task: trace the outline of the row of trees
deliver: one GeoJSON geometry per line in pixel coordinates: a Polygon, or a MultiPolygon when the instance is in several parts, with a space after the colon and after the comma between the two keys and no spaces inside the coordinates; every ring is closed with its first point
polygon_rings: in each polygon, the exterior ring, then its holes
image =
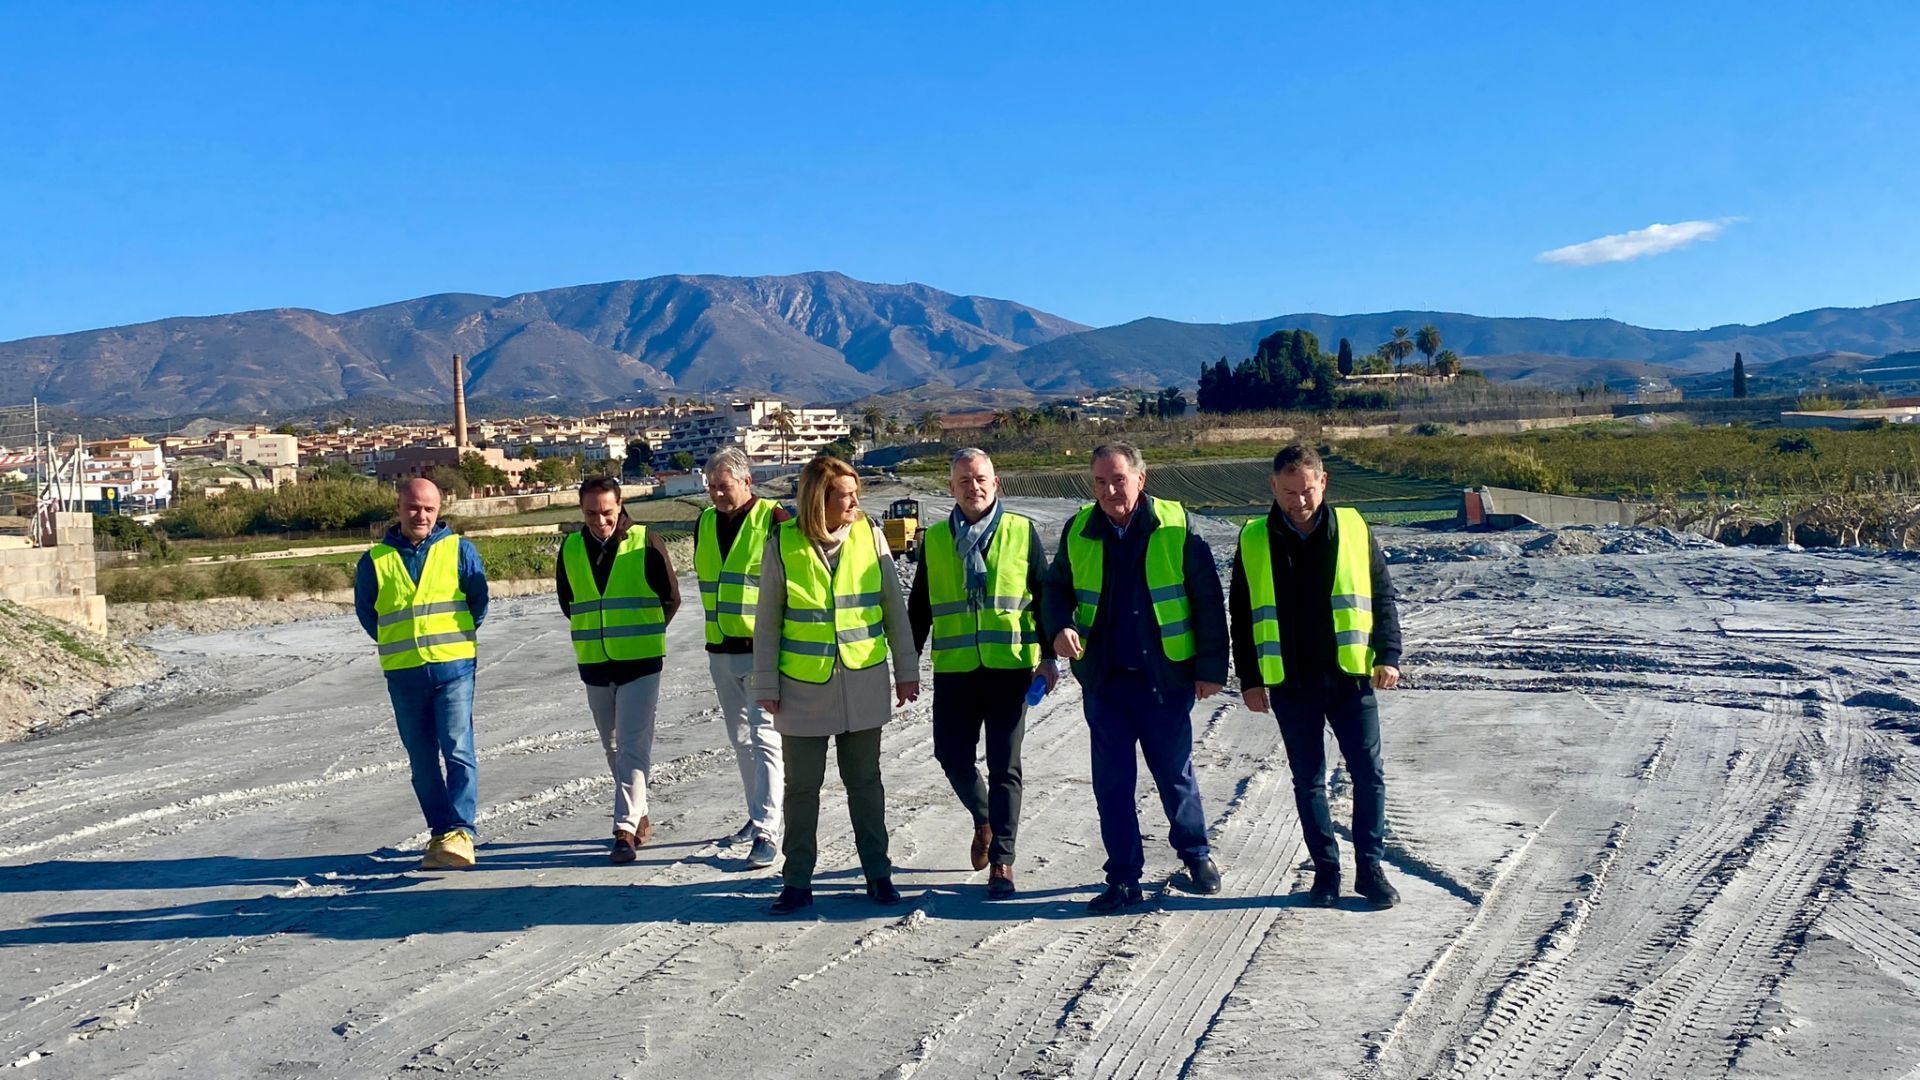
{"type": "Polygon", "coordinates": [[[1332,408],[1338,376],[1338,360],[1321,351],[1317,337],[1307,330],[1280,330],[1260,340],[1254,356],[1231,366],[1226,357],[1200,367],[1196,404],[1201,412],[1222,413],[1274,410],[1332,408]]]}

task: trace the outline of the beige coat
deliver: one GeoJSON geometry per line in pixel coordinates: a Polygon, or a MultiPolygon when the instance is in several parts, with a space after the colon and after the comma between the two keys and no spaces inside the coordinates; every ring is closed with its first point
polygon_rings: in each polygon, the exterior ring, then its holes
{"type": "Polygon", "coordinates": [[[780,643],[787,590],[777,531],[769,538],[763,559],[753,647],[755,699],[780,702],[772,722],[781,735],[824,736],[882,727],[891,716],[894,682],[919,681],[919,656],[915,653],[905,600],[882,528],[864,516],[812,547],[832,573],[848,527],[872,528],[881,566],[884,635],[888,648],[888,662],[854,672],[841,667],[837,658],[829,681],[818,685],[792,679],[778,672],[780,643]]]}

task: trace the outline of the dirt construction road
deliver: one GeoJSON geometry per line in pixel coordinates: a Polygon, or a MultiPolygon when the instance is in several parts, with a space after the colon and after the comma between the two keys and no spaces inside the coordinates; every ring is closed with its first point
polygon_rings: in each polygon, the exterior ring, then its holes
{"type": "Polygon", "coordinates": [[[672,627],[652,785],[657,838],[633,866],[604,859],[611,790],[557,612],[546,598],[502,601],[483,632],[478,700],[483,848],[473,873],[413,871],[423,837],[373,653],[350,616],[166,642],[176,675],[89,723],[0,750],[0,1069],[19,1076],[381,1076],[427,1072],[515,1076],[1128,1077],[1914,1076],[1920,1063],[1920,821],[1916,821],[1920,564],[1891,557],[1737,550],[1421,563],[1396,568],[1409,635],[1409,688],[1383,696],[1393,871],[1406,900],[1391,912],[1304,907],[1300,834],[1276,728],[1229,693],[1195,708],[1196,760],[1227,888],[1216,898],[1181,894],[1156,797],[1142,775],[1151,903],[1122,917],[1087,917],[1102,866],[1080,699],[1071,679],[1030,715],[1018,900],[991,904],[965,857],[971,826],[933,761],[925,697],[888,726],[883,759],[894,857],[908,903],[887,911],[864,899],[838,779],[826,790],[817,906],[797,920],[766,916],[778,880],[715,842],[744,818],[737,775],[700,654],[697,608],[672,627]]]}

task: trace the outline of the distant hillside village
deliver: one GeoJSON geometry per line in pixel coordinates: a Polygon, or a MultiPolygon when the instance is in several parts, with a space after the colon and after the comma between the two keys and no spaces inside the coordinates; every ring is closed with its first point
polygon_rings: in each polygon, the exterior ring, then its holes
{"type": "MultiPolygon", "coordinates": [[[[345,423],[319,431],[254,426],[66,443],[36,453],[31,436],[9,439],[0,431],[0,498],[12,491],[28,505],[0,507],[0,515],[32,513],[31,499],[49,471],[65,478],[54,487],[61,506],[101,513],[147,513],[166,509],[182,496],[217,497],[229,489],[270,489],[296,483],[317,466],[331,466],[392,483],[411,477],[435,478],[464,465],[497,471],[500,491],[543,490],[569,471],[542,466],[545,461],[647,477],[660,475],[668,494],[699,488],[697,477],[680,480],[722,447],[739,447],[760,473],[777,473],[839,443],[853,455],[884,435],[931,439],[991,427],[998,414],[988,411],[943,414],[928,412],[907,420],[869,409],[856,418],[833,408],[800,407],[773,398],[751,397],[718,404],[686,403],[617,409],[586,416],[542,415],[460,422],[387,424],[362,428],[345,423]]],[[[1075,403],[1083,417],[1130,415],[1139,407],[1132,397],[1094,396],[1075,403]]]]}

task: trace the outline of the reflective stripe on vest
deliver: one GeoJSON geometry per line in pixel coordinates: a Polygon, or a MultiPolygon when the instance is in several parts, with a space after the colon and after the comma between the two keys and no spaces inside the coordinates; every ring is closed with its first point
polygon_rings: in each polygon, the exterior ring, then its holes
{"type": "Polygon", "coordinates": [[[751,638],[754,632],[755,613],[758,601],[760,573],[765,544],[772,525],[774,505],[764,499],[756,499],[745,515],[731,548],[722,560],[718,536],[718,511],[709,506],[699,518],[695,562],[705,620],[705,638],[708,644],[719,644],[725,637],[751,638]]]}
{"type": "MultiPolygon", "coordinates": [[[[1157,526],[1149,533],[1145,563],[1146,580],[1165,656],[1176,663],[1191,659],[1197,650],[1190,615],[1190,605],[1184,581],[1184,553],[1187,530],[1186,512],[1180,503],[1147,496],[1157,526]]],[[[1077,603],[1075,622],[1081,637],[1088,637],[1095,624],[1104,575],[1104,541],[1084,537],[1084,530],[1098,506],[1088,504],[1077,513],[1068,534],[1068,553],[1077,603]]]]}
{"type": "MultiPolygon", "coordinates": [[[[1332,508],[1337,543],[1331,601],[1336,660],[1340,670],[1354,676],[1370,676],[1376,658],[1371,643],[1373,625],[1369,528],[1358,511],[1349,507],[1332,508]]],[[[1279,686],[1285,678],[1268,519],[1259,517],[1242,528],[1237,556],[1248,590],[1252,635],[1262,684],[1279,686]]]]}
{"type": "Polygon", "coordinates": [[[383,671],[405,670],[430,664],[476,657],[475,625],[459,580],[459,537],[450,534],[428,547],[417,584],[411,577],[398,550],[384,543],[373,546],[370,553],[377,584],[375,607],[379,662],[383,671]]]}
{"type": "Polygon", "coordinates": [[[985,606],[975,610],[967,594],[964,563],[956,552],[952,524],[946,519],[928,528],[922,549],[932,615],[931,636],[934,672],[939,673],[970,672],[979,668],[1031,670],[1040,662],[1040,634],[1028,586],[1033,527],[1029,519],[1004,511],[987,550],[987,594],[985,606]]]}
{"type": "Polygon", "coordinates": [[[656,658],[664,656],[665,624],[663,603],[645,578],[646,529],[644,525],[632,525],[616,551],[604,594],[598,588],[587,553],[583,531],[570,534],[562,544],[562,562],[572,594],[569,618],[576,662],[582,665],[656,658]]]}
{"type": "Polygon", "coordinates": [[[777,525],[786,589],[779,661],[780,673],[802,682],[820,684],[830,681],[836,660],[849,670],[862,670],[881,663],[887,655],[882,602],[882,571],[871,523],[862,515],[853,522],[831,575],[814,546],[799,529],[795,519],[777,525]]]}

